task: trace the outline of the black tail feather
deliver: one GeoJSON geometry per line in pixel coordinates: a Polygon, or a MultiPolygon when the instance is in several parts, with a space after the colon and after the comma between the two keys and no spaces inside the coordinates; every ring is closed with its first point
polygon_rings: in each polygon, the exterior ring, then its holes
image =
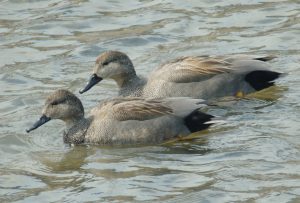
{"type": "Polygon", "coordinates": [[[184,119],[185,124],[192,133],[195,132],[203,130],[208,128],[212,123],[208,123],[206,122],[211,121],[214,116],[207,114],[204,113],[199,111],[199,109],[198,109],[196,110],[195,110],[190,114],[186,117],[184,119]]]}
{"type": "Polygon", "coordinates": [[[274,80],[278,78],[278,77],[282,74],[277,72],[265,70],[256,70],[258,71],[253,71],[249,73],[245,76],[245,80],[256,90],[258,91],[269,87],[273,85],[274,85],[274,80]]]}

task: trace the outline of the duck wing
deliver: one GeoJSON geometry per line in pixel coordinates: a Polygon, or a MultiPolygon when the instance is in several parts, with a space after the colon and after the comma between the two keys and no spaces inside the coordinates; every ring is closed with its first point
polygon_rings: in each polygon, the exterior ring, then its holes
{"type": "Polygon", "coordinates": [[[215,75],[232,71],[231,67],[231,63],[226,61],[217,59],[212,57],[200,56],[193,57],[189,56],[190,57],[181,57],[174,60],[168,63],[164,64],[153,71],[149,78],[149,81],[154,80],[163,80],[171,82],[181,83],[196,82],[200,82],[207,79],[211,78],[215,75]]]}
{"type": "Polygon", "coordinates": [[[172,114],[173,112],[172,108],[166,105],[162,102],[158,100],[142,100],[138,99],[138,100],[127,101],[119,103],[114,105],[112,115],[115,119],[120,121],[129,120],[147,120],[157,118],[163,116],[172,114]]]}
{"type": "Polygon", "coordinates": [[[132,97],[122,97],[102,102],[98,107],[92,109],[91,114],[96,117],[107,119],[112,119],[120,121],[133,120],[137,120],[141,121],[146,120],[157,118],[165,115],[169,115],[173,114],[172,108],[160,100],[150,99],[149,100],[138,98],[132,97]]]}
{"type": "Polygon", "coordinates": [[[219,74],[234,72],[248,72],[252,71],[256,69],[264,69],[269,66],[268,64],[263,62],[265,62],[273,59],[277,57],[270,55],[263,56],[247,55],[234,55],[230,56],[193,56],[181,57],[162,65],[153,71],[149,78],[149,81],[162,80],[170,82],[180,83],[199,82],[209,79],[219,74]]]}

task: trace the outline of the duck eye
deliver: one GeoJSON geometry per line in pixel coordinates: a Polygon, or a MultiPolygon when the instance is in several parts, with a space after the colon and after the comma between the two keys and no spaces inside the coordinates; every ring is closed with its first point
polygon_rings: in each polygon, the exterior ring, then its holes
{"type": "Polygon", "coordinates": [[[109,64],[109,62],[105,62],[101,65],[105,66],[109,64]]]}
{"type": "Polygon", "coordinates": [[[50,104],[52,105],[57,105],[58,103],[59,102],[55,101],[50,104]]]}
{"type": "Polygon", "coordinates": [[[67,99],[63,99],[59,100],[56,100],[50,103],[52,105],[56,105],[64,103],[66,100],[67,99]]]}

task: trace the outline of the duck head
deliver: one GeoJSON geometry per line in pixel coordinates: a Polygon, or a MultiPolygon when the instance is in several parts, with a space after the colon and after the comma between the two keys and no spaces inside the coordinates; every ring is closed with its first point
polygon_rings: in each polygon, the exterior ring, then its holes
{"type": "Polygon", "coordinates": [[[68,126],[72,126],[77,121],[83,118],[84,116],[84,110],[83,106],[81,102],[75,95],[70,92],[66,90],[57,90],[48,96],[45,103],[42,111],[42,115],[39,120],[34,123],[32,127],[26,130],[27,133],[41,126],[49,121],[53,119],[59,119],[64,121],[67,125],[68,126]]]}
{"type": "Polygon", "coordinates": [[[118,85],[118,86],[122,86],[122,84],[127,81],[125,80],[130,80],[130,77],[136,75],[133,65],[131,61],[127,55],[121,52],[115,51],[108,51],[99,55],[96,60],[92,75],[91,76],[85,87],[81,90],[78,92],[81,94],[89,90],[90,89],[99,82],[104,79],[112,79],[116,81],[118,85]]]}

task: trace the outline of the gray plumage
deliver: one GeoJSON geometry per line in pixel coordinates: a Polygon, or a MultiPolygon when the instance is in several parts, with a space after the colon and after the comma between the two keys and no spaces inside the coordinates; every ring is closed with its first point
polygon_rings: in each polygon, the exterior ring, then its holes
{"type": "Polygon", "coordinates": [[[44,121],[39,121],[30,129],[26,131],[29,132],[42,125],[50,119],[58,119],[62,120],[66,123],[67,128],[64,134],[64,141],[67,143],[81,144],[79,143],[88,143],[104,145],[152,144],[157,143],[179,136],[185,136],[193,132],[206,128],[210,125],[205,123],[210,121],[213,116],[202,113],[197,110],[205,105],[204,101],[199,99],[177,98],[172,98],[160,100],[156,99],[146,99],[130,97],[123,97],[105,100],[92,110],[89,117],[85,118],[83,108],[79,99],[73,94],[66,90],[57,90],[48,97],[42,112],[43,116],[40,118],[44,121]]]}

